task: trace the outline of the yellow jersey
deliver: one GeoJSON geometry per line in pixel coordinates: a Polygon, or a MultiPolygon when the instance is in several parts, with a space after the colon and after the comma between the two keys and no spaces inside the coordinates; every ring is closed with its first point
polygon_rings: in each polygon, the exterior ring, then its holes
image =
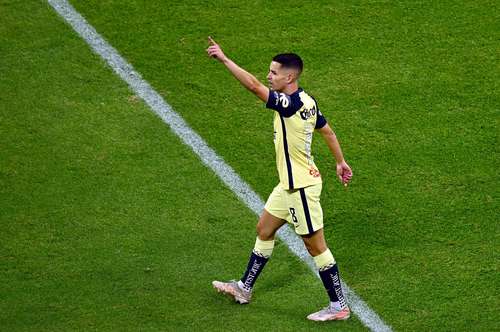
{"type": "Polygon", "coordinates": [[[328,123],[319,110],[315,99],[299,88],[297,91],[290,95],[271,90],[265,107],[275,110],[274,119],[274,140],[276,155],[276,161],[281,185],[287,190],[298,189],[323,182],[319,171],[315,165],[311,150],[313,134],[314,130],[321,128],[328,123]]]}

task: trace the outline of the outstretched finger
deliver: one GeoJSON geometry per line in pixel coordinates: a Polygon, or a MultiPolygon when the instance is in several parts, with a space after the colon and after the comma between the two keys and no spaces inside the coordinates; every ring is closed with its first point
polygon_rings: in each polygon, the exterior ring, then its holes
{"type": "Polygon", "coordinates": [[[212,45],[217,45],[217,43],[213,40],[211,36],[208,36],[209,43],[212,45]]]}

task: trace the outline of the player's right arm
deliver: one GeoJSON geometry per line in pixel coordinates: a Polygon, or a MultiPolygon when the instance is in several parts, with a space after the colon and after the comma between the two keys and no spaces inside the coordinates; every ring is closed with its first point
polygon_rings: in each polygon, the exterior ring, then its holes
{"type": "Polygon", "coordinates": [[[208,37],[210,45],[207,50],[208,55],[218,60],[226,66],[226,67],[239,82],[246,88],[253,93],[264,102],[267,102],[269,98],[269,89],[257,79],[257,78],[240,67],[225,55],[219,45],[210,37],[208,37]]]}

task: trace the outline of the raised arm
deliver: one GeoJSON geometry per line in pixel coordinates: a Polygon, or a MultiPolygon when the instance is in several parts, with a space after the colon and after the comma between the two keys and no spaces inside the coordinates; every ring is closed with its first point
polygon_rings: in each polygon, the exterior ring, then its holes
{"type": "Polygon", "coordinates": [[[352,171],[349,165],[345,162],[341,148],[337,138],[334,132],[331,128],[327,122],[322,128],[318,129],[325,141],[336,161],[336,172],[339,179],[346,187],[352,176],[352,171]]]}
{"type": "Polygon", "coordinates": [[[269,95],[269,89],[252,75],[240,67],[225,55],[219,45],[210,37],[208,38],[210,45],[207,50],[208,55],[218,60],[226,66],[226,67],[239,82],[246,88],[253,93],[264,102],[267,102],[269,95]]]}

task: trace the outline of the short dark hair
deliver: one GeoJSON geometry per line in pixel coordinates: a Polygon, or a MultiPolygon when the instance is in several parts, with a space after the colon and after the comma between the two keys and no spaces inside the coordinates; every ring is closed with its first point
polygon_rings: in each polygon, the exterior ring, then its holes
{"type": "Polygon", "coordinates": [[[301,58],[297,54],[291,53],[283,53],[277,55],[273,57],[273,61],[280,63],[284,68],[290,68],[298,70],[299,75],[302,72],[303,68],[303,62],[301,58]]]}

